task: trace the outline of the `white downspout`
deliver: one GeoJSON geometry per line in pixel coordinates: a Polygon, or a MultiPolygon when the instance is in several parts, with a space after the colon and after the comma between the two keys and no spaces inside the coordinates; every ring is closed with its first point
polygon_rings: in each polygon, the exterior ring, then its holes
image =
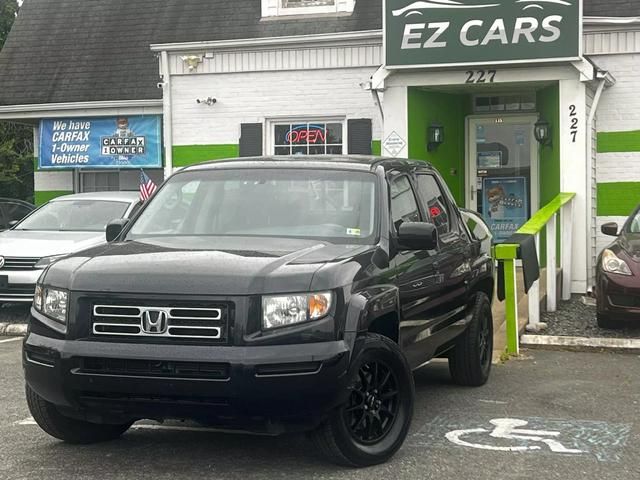
{"type": "MultiPolygon", "coordinates": [[[[594,221],[592,213],[593,209],[592,200],[592,179],[593,159],[592,155],[593,139],[593,129],[595,117],[599,104],[600,99],[607,82],[606,75],[599,72],[598,75],[600,78],[587,121],[587,130],[586,134],[587,142],[587,182],[588,194],[586,197],[587,210],[590,220],[589,224],[594,221]]],[[[593,286],[592,277],[592,262],[593,258],[592,251],[593,248],[591,230],[587,236],[587,273],[586,277],[587,281],[587,291],[590,292],[593,286]]]]}
{"type": "Polygon", "coordinates": [[[165,163],[164,176],[166,180],[173,172],[173,166],[172,149],[173,145],[172,122],[172,109],[171,86],[171,78],[168,54],[166,50],[161,51],[161,68],[163,83],[163,139],[165,154],[165,163]]]}

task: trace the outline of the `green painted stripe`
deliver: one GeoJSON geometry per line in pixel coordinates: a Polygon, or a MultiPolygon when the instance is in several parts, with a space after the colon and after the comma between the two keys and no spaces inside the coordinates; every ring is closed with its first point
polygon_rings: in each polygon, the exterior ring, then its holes
{"type": "Polygon", "coordinates": [[[373,140],[372,143],[372,155],[379,156],[381,155],[381,140],[373,140]]]}
{"type": "Polygon", "coordinates": [[[617,132],[599,132],[598,134],[597,149],[599,153],[618,152],[640,152],[640,130],[635,131],[617,132]]]}
{"type": "Polygon", "coordinates": [[[174,167],[180,167],[187,166],[198,163],[211,160],[216,160],[228,158],[234,158],[239,156],[239,145],[235,144],[220,144],[216,145],[199,145],[177,146],[173,146],[173,163],[174,167]]]}
{"type": "Polygon", "coordinates": [[[64,195],[73,194],[73,191],[35,191],[34,196],[35,204],[38,206],[42,205],[53,199],[64,195]]]}
{"type": "Polygon", "coordinates": [[[630,215],[640,202],[640,182],[617,182],[615,183],[601,183],[597,185],[597,216],[626,216],[630,215]]]}

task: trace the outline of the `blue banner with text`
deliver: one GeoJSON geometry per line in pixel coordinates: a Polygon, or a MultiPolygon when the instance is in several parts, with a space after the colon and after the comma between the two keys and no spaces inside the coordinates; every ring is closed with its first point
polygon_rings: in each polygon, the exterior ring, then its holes
{"type": "Polygon", "coordinates": [[[66,119],[50,119],[42,120],[40,126],[40,144],[39,169],[102,168],[124,169],[129,168],[162,168],[161,129],[161,116],[119,116],[121,117],[66,119]]]}

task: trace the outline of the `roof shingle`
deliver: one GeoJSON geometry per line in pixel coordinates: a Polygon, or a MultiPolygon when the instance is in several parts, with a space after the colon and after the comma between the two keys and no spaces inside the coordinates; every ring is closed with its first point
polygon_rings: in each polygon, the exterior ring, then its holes
{"type": "MultiPolygon", "coordinates": [[[[37,104],[90,101],[160,99],[163,92],[156,88],[158,80],[158,62],[148,46],[154,43],[208,41],[381,29],[382,0],[359,0],[352,16],[261,20],[261,0],[26,0],[0,56],[0,105],[37,104]]],[[[585,0],[585,15],[640,16],[640,2],[636,0],[585,0]]]]}

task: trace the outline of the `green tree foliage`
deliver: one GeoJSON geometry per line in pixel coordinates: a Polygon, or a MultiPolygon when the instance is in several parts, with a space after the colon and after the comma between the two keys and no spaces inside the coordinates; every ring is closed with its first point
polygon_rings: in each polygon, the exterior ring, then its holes
{"type": "MultiPolygon", "coordinates": [[[[0,121],[0,197],[7,197],[23,199],[29,201],[33,201],[33,130],[32,126],[0,121]]],[[[0,0],[0,51],[3,46],[14,22],[19,8],[18,0],[0,0]]]]}

